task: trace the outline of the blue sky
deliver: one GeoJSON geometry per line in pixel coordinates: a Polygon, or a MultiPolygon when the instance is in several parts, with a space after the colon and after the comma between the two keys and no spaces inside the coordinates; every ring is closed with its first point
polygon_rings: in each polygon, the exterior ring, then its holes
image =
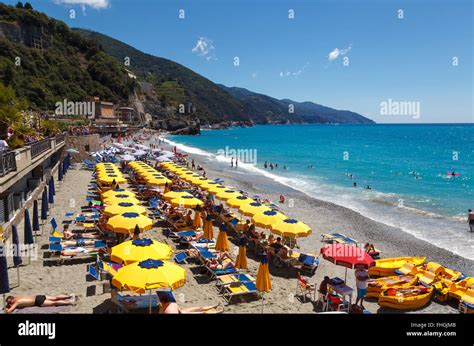
{"type": "MultiPolygon", "coordinates": [[[[31,0],[33,7],[74,27],[81,27],[101,32],[123,41],[145,52],[173,60],[186,66],[217,83],[242,87],[278,98],[288,98],[298,101],[311,101],[335,108],[355,111],[380,122],[390,123],[411,122],[473,122],[473,18],[472,0],[382,0],[292,0],[198,0],[31,0]],[[420,109],[419,119],[411,114],[399,115],[381,115],[381,102],[389,101],[418,102],[420,109]],[[76,11],[76,19],[69,18],[71,8],[76,11]],[[185,19],[178,18],[180,8],[185,11],[185,19]],[[404,19],[398,19],[398,9],[403,9],[404,19]],[[234,66],[234,57],[240,57],[240,66],[234,66]],[[452,66],[453,57],[458,57],[459,66],[452,66]],[[289,10],[294,10],[294,19],[289,19],[289,10]],[[349,66],[343,66],[344,58],[349,58],[349,66]]],[[[18,1],[6,1],[12,5],[18,1]]]]}

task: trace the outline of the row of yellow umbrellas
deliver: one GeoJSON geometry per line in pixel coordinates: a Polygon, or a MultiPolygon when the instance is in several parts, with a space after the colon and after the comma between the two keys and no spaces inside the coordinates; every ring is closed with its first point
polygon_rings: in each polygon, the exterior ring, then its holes
{"type": "Polygon", "coordinates": [[[163,186],[170,183],[171,181],[154,168],[145,163],[141,161],[128,162],[129,167],[142,179],[146,182],[147,185],[154,186],[163,186]]]}
{"type": "MultiPolygon", "coordinates": [[[[270,208],[261,204],[255,205],[255,201],[243,195],[239,192],[208,179],[193,174],[177,164],[170,162],[163,162],[161,167],[174,173],[189,182],[200,187],[205,190],[216,195],[216,197],[227,201],[227,204],[234,207],[242,208],[242,212],[252,216],[255,211],[257,216],[262,211],[262,215],[258,220],[258,225],[264,227],[272,224],[274,218],[280,221],[288,218],[281,213],[277,213],[270,208]]],[[[267,257],[263,256],[261,265],[259,267],[256,284],[257,289],[261,292],[269,292],[272,288],[269,271],[267,257]]],[[[216,250],[221,251],[229,251],[229,245],[225,225],[221,225],[219,235],[216,244],[216,250]]],[[[247,262],[245,242],[241,239],[239,250],[235,265],[239,269],[247,269],[247,262]]],[[[208,239],[212,239],[212,223],[205,223],[204,228],[204,238],[208,239]]],[[[176,198],[186,196],[186,192],[171,192],[163,196],[172,201],[176,198]]],[[[263,310],[263,299],[262,301],[262,312],[263,310]]]]}
{"type": "Polygon", "coordinates": [[[127,182],[116,165],[112,163],[98,163],[95,168],[97,181],[104,184],[112,184],[115,180],[115,183],[119,184],[127,182]]]}
{"type": "MultiPolygon", "coordinates": [[[[311,232],[311,228],[302,222],[290,219],[282,213],[275,211],[269,206],[258,202],[244,195],[237,191],[211,180],[206,181],[201,184],[194,184],[214,195],[218,198],[226,201],[229,206],[238,209],[240,213],[246,216],[251,216],[253,221],[257,226],[269,229],[276,234],[288,237],[300,237],[309,235],[311,232]],[[286,219],[289,221],[284,221],[286,219]]],[[[163,162],[161,165],[162,168],[172,171],[180,176],[187,175],[192,176],[193,171],[189,171],[175,163],[167,162],[163,162]]]]}

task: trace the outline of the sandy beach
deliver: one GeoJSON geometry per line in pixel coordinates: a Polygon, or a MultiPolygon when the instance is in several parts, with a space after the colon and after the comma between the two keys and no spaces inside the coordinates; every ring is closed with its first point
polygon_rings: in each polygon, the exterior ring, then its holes
{"type": "MultiPolygon", "coordinates": [[[[293,200],[291,208],[287,203],[280,208],[289,216],[303,221],[313,228],[313,232],[309,237],[297,239],[301,250],[318,255],[322,246],[321,233],[338,232],[344,233],[362,243],[369,241],[383,252],[382,257],[413,256],[428,256],[428,260],[437,262],[470,275],[474,273],[473,262],[420,240],[397,229],[368,219],[349,209],[309,197],[304,194],[261,176],[254,175],[213,162],[202,156],[193,155],[189,157],[195,159],[198,164],[204,165],[208,178],[224,178],[225,184],[246,191],[251,195],[258,195],[276,202],[281,192],[289,199],[293,200]]],[[[86,272],[87,263],[67,264],[49,266],[43,260],[51,227],[48,222],[43,228],[43,232],[35,238],[39,249],[37,260],[20,267],[20,286],[12,288],[11,295],[25,295],[46,294],[50,295],[74,293],[77,297],[77,304],[70,308],[70,313],[106,313],[115,307],[110,300],[110,293],[103,293],[107,282],[91,281],[87,279],[86,272]]],[[[188,282],[174,293],[181,307],[222,304],[226,313],[261,313],[262,300],[246,298],[237,299],[229,306],[219,295],[214,281],[207,282],[193,264],[185,264],[188,282]]],[[[295,296],[297,281],[297,270],[292,268],[269,266],[273,288],[271,292],[265,295],[264,313],[312,313],[320,311],[321,307],[310,301],[303,302],[300,297],[295,296]]],[[[57,185],[54,208],[50,211],[49,219],[53,216],[61,226],[65,212],[81,212],[81,206],[86,205],[85,197],[92,172],[81,168],[77,163],[76,168],[69,170],[64,181],[57,185]]],[[[344,269],[320,258],[320,265],[315,274],[310,280],[318,284],[325,275],[344,277],[344,269]]],[[[458,313],[455,303],[442,304],[432,302],[417,313],[458,313]]],[[[163,225],[158,224],[144,236],[167,243],[176,250],[176,244],[163,235],[163,225]]],[[[248,273],[255,278],[259,264],[254,255],[249,251],[248,273]]],[[[374,299],[365,303],[366,308],[373,313],[389,313],[393,311],[380,308],[374,299]]],[[[16,269],[10,268],[10,285],[16,286],[16,269]]],[[[348,270],[348,285],[356,286],[353,271],[348,270]]],[[[23,239],[23,223],[18,225],[21,243],[23,239]]],[[[23,258],[24,263],[28,263],[28,259],[23,258]]]]}

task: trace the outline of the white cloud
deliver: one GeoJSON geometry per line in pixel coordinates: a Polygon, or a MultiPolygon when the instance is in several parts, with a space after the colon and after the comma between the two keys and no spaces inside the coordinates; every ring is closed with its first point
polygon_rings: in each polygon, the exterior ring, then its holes
{"type": "Polygon", "coordinates": [[[352,48],[352,44],[350,44],[349,47],[341,49],[337,48],[336,48],[328,54],[328,59],[329,61],[333,61],[337,59],[340,56],[346,55],[351,49],[352,48]]]}
{"type": "Polygon", "coordinates": [[[280,77],[294,77],[296,78],[303,74],[303,73],[309,65],[309,63],[307,63],[299,69],[295,71],[292,72],[287,70],[284,72],[282,71],[279,73],[280,77]]]}
{"type": "Polygon", "coordinates": [[[192,48],[192,52],[196,54],[201,57],[202,57],[209,61],[210,60],[218,60],[215,56],[215,47],[212,40],[208,38],[204,37],[199,37],[194,48],[192,48]]]}
{"type": "Polygon", "coordinates": [[[55,3],[62,5],[80,5],[83,10],[88,6],[95,9],[104,9],[108,8],[110,4],[110,0],[55,0],[55,3]]]}

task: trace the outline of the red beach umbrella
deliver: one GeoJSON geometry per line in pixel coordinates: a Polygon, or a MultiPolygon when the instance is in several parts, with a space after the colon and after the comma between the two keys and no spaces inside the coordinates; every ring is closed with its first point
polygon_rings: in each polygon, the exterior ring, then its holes
{"type": "Polygon", "coordinates": [[[351,269],[368,269],[370,267],[375,265],[375,261],[364,249],[354,245],[344,244],[332,244],[322,248],[321,251],[323,258],[335,264],[351,269]]]}

